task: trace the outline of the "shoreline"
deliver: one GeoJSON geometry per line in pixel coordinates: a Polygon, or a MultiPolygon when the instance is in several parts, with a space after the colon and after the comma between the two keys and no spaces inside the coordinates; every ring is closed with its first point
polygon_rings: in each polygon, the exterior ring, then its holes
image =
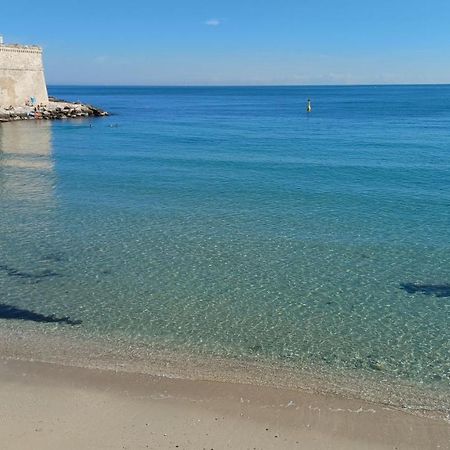
{"type": "Polygon", "coordinates": [[[448,424],[450,420],[450,402],[448,391],[434,391],[425,388],[421,389],[406,382],[393,384],[386,379],[379,378],[367,379],[368,374],[354,373],[339,374],[321,371],[319,367],[301,371],[294,366],[279,361],[251,360],[213,355],[189,353],[170,349],[166,346],[141,344],[116,338],[99,338],[81,336],[72,330],[58,326],[44,327],[40,330],[24,326],[19,330],[10,324],[6,324],[0,331],[0,338],[3,344],[0,353],[0,358],[5,359],[54,364],[60,366],[93,370],[101,370],[185,380],[228,383],[265,388],[286,390],[338,398],[344,401],[359,401],[382,408],[387,408],[413,416],[436,420],[448,424]]]}
{"type": "Polygon", "coordinates": [[[172,448],[195,449],[201,448],[278,449],[283,448],[346,449],[449,449],[450,428],[447,424],[364,402],[311,393],[259,386],[211,381],[189,380],[95,369],[70,367],[54,364],[1,359],[0,364],[0,431],[4,448],[11,450],[27,448],[32,441],[34,449],[122,448],[172,448]]]}
{"type": "Polygon", "coordinates": [[[108,112],[94,106],[77,102],[70,102],[52,97],[49,97],[49,102],[43,105],[11,107],[0,106],[0,123],[4,123],[22,120],[58,120],[78,118],[97,117],[109,116],[108,112]]]}

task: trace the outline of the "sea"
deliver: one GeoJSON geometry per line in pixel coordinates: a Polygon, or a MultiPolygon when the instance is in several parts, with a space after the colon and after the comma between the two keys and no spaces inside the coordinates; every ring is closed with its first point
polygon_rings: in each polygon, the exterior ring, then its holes
{"type": "MultiPolygon", "coordinates": [[[[79,336],[85,344],[103,342],[126,349],[119,358],[133,358],[133,348],[159,349],[182,363],[191,356],[206,363],[197,365],[192,377],[205,379],[225,367],[238,381],[258,365],[251,383],[282,385],[288,378],[291,386],[360,398],[449,419],[450,400],[450,85],[369,86],[187,87],[49,86],[49,94],[66,100],[90,103],[109,111],[109,117],[52,121],[20,121],[0,125],[0,328],[17,337],[26,329],[45,345],[46,337],[79,336]],[[305,112],[308,98],[313,112],[305,112]]],[[[58,356],[63,364],[67,351],[58,356]]]]}

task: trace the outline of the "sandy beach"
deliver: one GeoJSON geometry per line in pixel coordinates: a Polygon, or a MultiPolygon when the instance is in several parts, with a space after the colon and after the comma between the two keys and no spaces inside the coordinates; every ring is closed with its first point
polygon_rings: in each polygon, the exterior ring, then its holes
{"type": "Polygon", "coordinates": [[[61,366],[53,364],[2,359],[0,365],[0,434],[3,450],[42,449],[137,449],[141,448],[220,449],[291,449],[449,449],[450,429],[448,424],[367,403],[296,391],[238,384],[203,381],[193,381],[101,370],[61,366]]]}

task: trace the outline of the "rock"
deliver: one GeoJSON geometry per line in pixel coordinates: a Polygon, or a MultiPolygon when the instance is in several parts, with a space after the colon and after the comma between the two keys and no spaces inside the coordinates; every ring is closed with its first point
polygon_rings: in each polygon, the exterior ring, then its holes
{"type": "Polygon", "coordinates": [[[382,371],[386,369],[386,366],[384,362],[380,360],[370,357],[369,358],[368,364],[371,369],[378,371],[382,371]]]}
{"type": "Polygon", "coordinates": [[[49,97],[49,102],[47,105],[35,108],[30,106],[26,106],[13,108],[0,108],[0,123],[18,120],[30,120],[34,119],[39,120],[60,120],[70,118],[100,117],[109,115],[108,113],[91,105],[82,104],[78,102],[74,103],[68,102],[51,97],[49,97]]]}

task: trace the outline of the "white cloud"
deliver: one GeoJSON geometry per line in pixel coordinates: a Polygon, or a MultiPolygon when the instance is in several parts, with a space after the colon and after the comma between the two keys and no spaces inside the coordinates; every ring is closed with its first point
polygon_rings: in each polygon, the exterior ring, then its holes
{"type": "Polygon", "coordinates": [[[210,20],[206,20],[205,23],[208,26],[219,26],[221,23],[222,22],[218,19],[208,19],[210,20]]]}
{"type": "Polygon", "coordinates": [[[97,63],[102,64],[108,61],[108,56],[103,55],[99,55],[94,58],[94,62],[97,63]]]}

